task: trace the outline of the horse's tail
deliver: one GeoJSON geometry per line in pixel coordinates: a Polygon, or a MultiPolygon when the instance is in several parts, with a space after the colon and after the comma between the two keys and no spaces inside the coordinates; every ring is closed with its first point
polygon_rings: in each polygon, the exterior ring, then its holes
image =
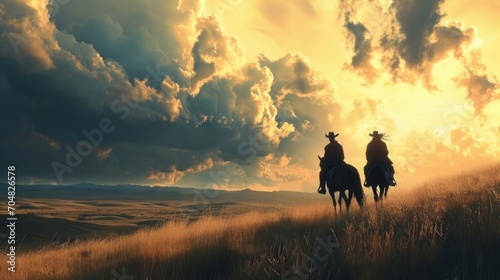
{"type": "Polygon", "coordinates": [[[364,192],[362,186],[361,179],[359,173],[355,167],[353,165],[352,170],[352,176],[353,189],[354,195],[359,206],[363,208],[365,199],[364,192]]]}

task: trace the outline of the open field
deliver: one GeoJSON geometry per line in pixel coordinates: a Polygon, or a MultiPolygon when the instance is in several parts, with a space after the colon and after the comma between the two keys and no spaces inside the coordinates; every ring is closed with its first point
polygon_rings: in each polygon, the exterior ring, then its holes
{"type": "MultiPolygon", "coordinates": [[[[285,192],[258,192],[247,190],[232,192],[169,188],[154,188],[139,186],[103,186],[88,184],[81,184],[76,186],[61,187],[47,186],[18,186],[16,197],[16,212],[19,222],[16,228],[16,233],[19,243],[18,250],[25,252],[39,249],[49,245],[53,247],[59,244],[91,239],[130,234],[140,230],[158,226],[172,221],[190,223],[207,216],[232,217],[253,211],[267,213],[324,201],[330,201],[329,197],[309,193],[285,192]]],[[[0,229],[0,248],[5,245],[7,229],[0,229]]],[[[0,215],[0,219],[5,220],[6,215],[0,215]]]]}
{"type": "MultiPolygon", "coordinates": [[[[231,217],[252,211],[267,212],[281,211],[293,206],[284,204],[279,205],[251,203],[221,202],[215,202],[207,204],[194,204],[189,201],[180,201],[170,204],[155,201],[149,202],[142,200],[120,202],[116,201],[103,201],[91,202],[58,200],[20,199],[18,205],[38,205],[25,212],[19,210],[17,232],[22,242],[20,249],[27,251],[35,250],[45,246],[90,239],[98,237],[107,237],[133,233],[139,230],[158,226],[170,222],[186,222],[190,223],[206,216],[231,217]],[[46,201],[50,201],[51,207],[46,207],[46,201]]],[[[0,232],[0,240],[5,241],[6,233],[3,228],[0,232]]],[[[0,214],[0,219],[5,220],[8,216],[0,214]]],[[[17,209],[25,209],[23,206],[17,209]]]]}
{"type": "MultiPolygon", "coordinates": [[[[184,219],[171,219],[166,224],[143,228],[133,233],[119,236],[104,236],[84,241],[47,245],[42,250],[29,250],[19,253],[15,272],[7,279],[500,279],[500,268],[497,263],[500,256],[500,165],[481,170],[421,184],[411,191],[391,196],[384,204],[377,207],[371,202],[363,211],[354,207],[350,216],[333,217],[333,207],[326,197],[319,199],[320,203],[290,207],[276,207],[271,211],[270,205],[248,212],[250,204],[226,204],[227,215],[202,215],[189,223],[184,219]]],[[[127,226],[127,217],[117,213],[89,216],[90,222],[105,221],[111,216],[113,221],[124,220],[122,226],[127,226]]],[[[126,203],[114,206],[116,210],[122,207],[127,211],[126,203]]],[[[371,191],[365,190],[368,201],[372,200],[371,191]]],[[[0,269],[5,272],[8,264],[1,262],[0,269]]],[[[36,200],[31,200],[34,212],[36,208],[36,200]]],[[[103,222],[101,226],[114,226],[103,222]]],[[[132,219],[141,220],[136,215],[132,219]]]]}

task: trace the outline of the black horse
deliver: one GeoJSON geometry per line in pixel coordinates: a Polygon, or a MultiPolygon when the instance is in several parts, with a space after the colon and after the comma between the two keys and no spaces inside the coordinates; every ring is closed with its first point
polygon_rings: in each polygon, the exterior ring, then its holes
{"type": "MultiPolygon", "coordinates": [[[[345,163],[336,166],[328,172],[327,177],[326,184],[333,201],[334,209],[337,215],[336,202],[334,193],[339,191],[339,197],[338,201],[340,209],[340,213],[342,210],[342,199],[344,199],[346,204],[347,209],[347,213],[349,213],[349,209],[353,195],[354,195],[359,206],[363,208],[365,199],[360,177],[359,173],[355,167],[345,163]],[[350,192],[347,196],[345,192],[347,190],[350,192]]],[[[320,163],[323,159],[319,155],[320,163]]]]}
{"type": "Polygon", "coordinates": [[[387,198],[387,195],[389,187],[389,182],[395,183],[395,182],[391,175],[388,173],[389,171],[385,165],[381,163],[376,162],[371,164],[368,169],[366,176],[366,180],[364,185],[372,188],[375,202],[382,201],[383,198],[387,198]],[[379,190],[376,188],[379,187],[379,190]]]}

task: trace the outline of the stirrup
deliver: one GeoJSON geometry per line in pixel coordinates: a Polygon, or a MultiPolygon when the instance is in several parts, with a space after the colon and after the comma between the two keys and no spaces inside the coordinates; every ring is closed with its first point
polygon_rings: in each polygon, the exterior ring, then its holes
{"type": "Polygon", "coordinates": [[[323,187],[323,189],[320,185],[320,188],[319,186],[317,192],[321,194],[326,194],[326,187],[323,187]]]}

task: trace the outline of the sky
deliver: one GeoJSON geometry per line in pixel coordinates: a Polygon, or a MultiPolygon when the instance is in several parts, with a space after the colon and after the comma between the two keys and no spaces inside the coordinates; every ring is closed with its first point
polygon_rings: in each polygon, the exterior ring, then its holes
{"type": "Polygon", "coordinates": [[[331,1],[309,0],[199,0],[171,1],[158,0],[136,1],[59,0],[53,1],[6,0],[0,3],[0,75],[1,111],[0,150],[2,166],[16,165],[18,184],[73,184],[78,182],[194,187],[198,188],[315,191],[318,185],[318,158],[328,141],[324,135],[331,131],[339,133],[338,142],[343,145],[347,162],[358,168],[362,177],[366,146],[374,129],[385,134],[400,186],[497,162],[500,155],[500,58],[497,54],[498,1],[388,0],[351,0],[331,1]]]}

